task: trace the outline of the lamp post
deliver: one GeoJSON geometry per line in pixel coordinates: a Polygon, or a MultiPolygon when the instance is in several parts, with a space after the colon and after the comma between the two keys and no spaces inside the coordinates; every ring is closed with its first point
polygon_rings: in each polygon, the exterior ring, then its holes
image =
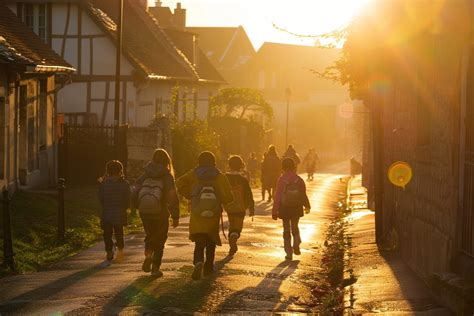
{"type": "Polygon", "coordinates": [[[285,148],[289,147],[288,146],[289,125],[289,108],[290,100],[292,93],[291,89],[288,86],[285,91],[286,101],[287,101],[286,116],[286,131],[285,144],[285,148]]]}
{"type": "Polygon", "coordinates": [[[121,66],[122,44],[122,39],[123,31],[122,33],[123,15],[123,0],[118,0],[118,6],[117,29],[117,38],[116,59],[116,63],[115,86],[115,92],[114,121],[114,125],[117,126],[119,125],[120,115],[120,88],[121,80],[120,82],[121,72],[121,66]]]}

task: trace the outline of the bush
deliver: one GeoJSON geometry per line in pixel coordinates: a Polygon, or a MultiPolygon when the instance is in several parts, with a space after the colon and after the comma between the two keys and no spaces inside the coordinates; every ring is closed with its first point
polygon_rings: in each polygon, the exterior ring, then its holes
{"type": "Polygon", "coordinates": [[[180,123],[176,122],[172,124],[171,128],[172,142],[172,152],[174,167],[178,177],[196,166],[197,162],[197,158],[200,152],[208,150],[216,154],[217,161],[219,158],[219,136],[214,131],[210,129],[207,123],[203,121],[196,120],[194,121],[180,123]]]}

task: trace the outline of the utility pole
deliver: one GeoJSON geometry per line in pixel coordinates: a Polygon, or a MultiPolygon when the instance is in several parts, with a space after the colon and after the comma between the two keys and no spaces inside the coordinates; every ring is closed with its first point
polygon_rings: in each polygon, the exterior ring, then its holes
{"type": "Polygon", "coordinates": [[[385,171],[384,172],[383,151],[383,134],[382,115],[381,102],[377,102],[377,105],[372,98],[370,107],[371,115],[372,134],[373,144],[373,161],[374,183],[375,220],[376,236],[376,243],[381,243],[384,235],[383,226],[383,219],[384,215],[383,208],[383,191],[385,171]]]}
{"type": "Polygon", "coordinates": [[[292,93],[291,89],[288,86],[285,91],[286,101],[287,101],[286,116],[286,128],[285,147],[285,151],[287,147],[288,149],[289,141],[289,108],[290,100],[292,93]]]}
{"type": "Polygon", "coordinates": [[[122,38],[123,34],[122,30],[123,20],[123,0],[118,0],[118,7],[117,30],[116,29],[117,35],[116,63],[115,86],[115,95],[114,118],[114,126],[118,126],[120,123],[120,94],[121,88],[120,89],[121,80],[120,82],[121,74],[121,67],[122,45],[122,38]]]}

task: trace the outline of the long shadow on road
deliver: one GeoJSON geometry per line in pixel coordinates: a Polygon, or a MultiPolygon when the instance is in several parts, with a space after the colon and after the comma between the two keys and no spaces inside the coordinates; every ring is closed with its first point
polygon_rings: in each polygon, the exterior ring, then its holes
{"type": "Polygon", "coordinates": [[[214,276],[208,279],[204,279],[200,281],[192,281],[188,270],[192,270],[192,266],[180,273],[178,277],[171,280],[165,280],[157,279],[150,276],[143,276],[138,278],[131,284],[118,293],[103,306],[99,314],[118,314],[130,309],[141,314],[152,313],[183,314],[191,314],[202,307],[210,294],[215,290],[213,281],[221,275],[221,271],[227,263],[232,260],[232,256],[228,256],[223,259],[216,262],[214,276]]]}
{"type": "Polygon", "coordinates": [[[59,293],[64,290],[73,286],[79,282],[97,273],[106,267],[105,263],[101,263],[88,269],[80,271],[41,286],[32,290],[1,303],[0,304],[0,313],[22,313],[22,311],[28,312],[27,311],[29,307],[34,307],[35,302],[47,299],[51,299],[54,295],[59,293]]]}

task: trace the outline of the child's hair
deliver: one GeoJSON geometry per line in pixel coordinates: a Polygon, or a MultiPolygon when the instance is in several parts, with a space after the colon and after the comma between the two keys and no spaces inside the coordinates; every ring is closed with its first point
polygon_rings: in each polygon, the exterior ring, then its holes
{"type": "Polygon", "coordinates": [[[228,165],[231,171],[239,171],[243,168],[244,164],[242,159],[240,156],[236,155],[232,156],[231,156],[228,161],[228,165]]]}
{"type": "Polygon", "coordinates": [[[199,166],[201,166],[212,167],[216,165],[216,160],[215,156],[212,152],[208,151],[203,151],[205,152],[201,152],[198,158],[198,162],[199,166]]]}
{"type": "Polygon", "coordinates": [[[106,178],[112,176],[117,176],[123,179],[124,178],[123,165],[119,160],[111,160],[106,163],[105,174],[104,178],[106,178]]]}
{"type": "Polygon", "coordinates": [[[282,169],[285,171],[295,171],[296,169],[296,165],[293,159],[289,158],[284,158],[282,162],[282,169]]]}
{"type": "Polygon", "coordinates": [[[162,165],[168,169],[172,175],[174,175],[174,171],[172,161],[167,151],[161,148],[156,150],[155,149],[152,160],[154,163],[162,165]]]}

